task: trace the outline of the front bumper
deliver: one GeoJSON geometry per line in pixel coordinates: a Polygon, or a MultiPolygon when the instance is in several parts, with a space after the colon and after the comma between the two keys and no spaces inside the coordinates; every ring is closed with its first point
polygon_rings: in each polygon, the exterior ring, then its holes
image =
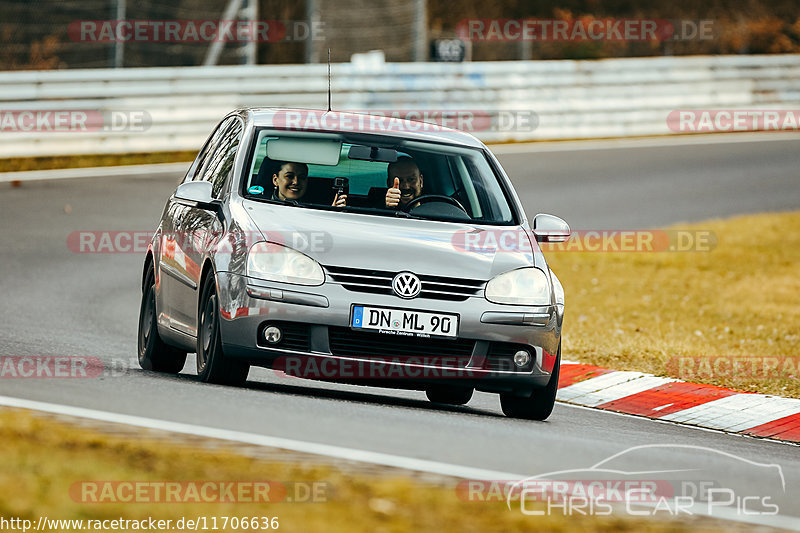
{"type": "Polygon", "coordinates": [[[351,291],[331,281],[313,288],[265,281],[221,271],[217,276],[222,318],[221,325],[222,342],[226,356],[245,359],[253,365],[284,370],[286,374],[340,382],[358,383],[397,388],[425,389],[433,385],[463,386],[489,392],[511,392],[526,394],[548,383],[556,360],[563,316],[563,306],[524,307],[493,304],[482,297],[471,297],[462,302],[421,298],[406,300],[394,296],[351,291]],[[352,304],[361,304],[459,315],[458,340],[414,339],[351,330],[349,326],[352,304]],[[267,323],[304,328],[308,345],[286,349],[280,345],[268,346],[261,333],[267,323]],[[495,356],[499,349],[513,349],[514,345],[525,346],[532,355],[532,362],[523,369],[499,365],[495,356]],[[350,349],[342,356],[339,340],[352,336],[357,345],[369,345],[369,339],[377,340],[374,352],[364,353],[350,349]],[[460,345],[459,357],[452,356],[456,345],[460,345]]]}

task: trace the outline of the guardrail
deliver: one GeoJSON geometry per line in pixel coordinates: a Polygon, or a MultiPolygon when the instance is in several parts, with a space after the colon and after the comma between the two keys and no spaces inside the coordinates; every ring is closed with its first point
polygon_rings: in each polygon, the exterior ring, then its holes
{"type": "MultiPolygon", "coordinates": [[[[489,114],[495,125],[472,132],[486,142],[672,134],[667,121],[670,112],[681,109],[796,109],[800,102],[800,55],[767,56],[709,56],[638,58],[585,61],[540,61],[449,63],[390,63],[366,67],[355,63],[333,64],[333,107],[337,110],[449,110],[489,114]],[[534,112],[539,123],[521,126],[496,123],[503,112],[534,112]]],[[[138,152],[198,149],[217,121],[232,108],[245,105],[292,107],[324,109],[327,104],[327,66],[319,64],[3,72],[0,84],[0,157],[138,152]],[[91,131],[59,132],[34,130],[21,132],[13,117],[26,110],[90,110],[106,117],[141,112],[152,121],[146,128],[104,126],[91,131]]]]}

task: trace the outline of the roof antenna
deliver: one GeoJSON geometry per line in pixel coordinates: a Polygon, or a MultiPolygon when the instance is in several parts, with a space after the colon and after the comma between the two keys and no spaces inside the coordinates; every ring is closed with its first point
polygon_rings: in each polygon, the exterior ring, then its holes
{"type": "Polygon", "coordinates": [[[328,48],[328,112],[332,111],[331,110],[331,70],[330,57],[331,53],[330,52],[330,48],[328,48]]]}

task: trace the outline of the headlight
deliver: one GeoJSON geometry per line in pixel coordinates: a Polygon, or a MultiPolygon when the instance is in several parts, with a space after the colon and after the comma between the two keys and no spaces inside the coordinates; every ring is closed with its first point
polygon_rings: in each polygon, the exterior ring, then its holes
{"type": "Polygon", "coordinates": [[[321,285],[325,279],[323,270],[319,263],[305,255],[290,248],[277,244],[265,242],[260,242],[250,248],[247,261],[247,275],[251,277],[279,282],[302,285],[321,285]]]}
{"type": "Polygon", "coordinates": [[[550,287],[546,276],[543,271],[536,268],[526,267],[500,274],[489,281],[486,286],[485,293],[486,299],[494,303],[517,305],[550,305],[550,287]]]}

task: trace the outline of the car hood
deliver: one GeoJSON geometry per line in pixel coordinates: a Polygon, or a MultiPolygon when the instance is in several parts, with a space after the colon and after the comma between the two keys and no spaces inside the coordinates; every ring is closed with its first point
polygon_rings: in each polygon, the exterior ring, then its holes
{"type": "Polygon", "coordinates": [[[276,205],[243,200],[245,211],[266,240],[283,244],[302,252],[323,265],[391,271],[396,272],[406,270],[420,274],[487,280],[498,274],[521,267],[536,266],[545,269],[544,257],[521,226],[488,226],[460,223],[408,219],[276,205]]]}

